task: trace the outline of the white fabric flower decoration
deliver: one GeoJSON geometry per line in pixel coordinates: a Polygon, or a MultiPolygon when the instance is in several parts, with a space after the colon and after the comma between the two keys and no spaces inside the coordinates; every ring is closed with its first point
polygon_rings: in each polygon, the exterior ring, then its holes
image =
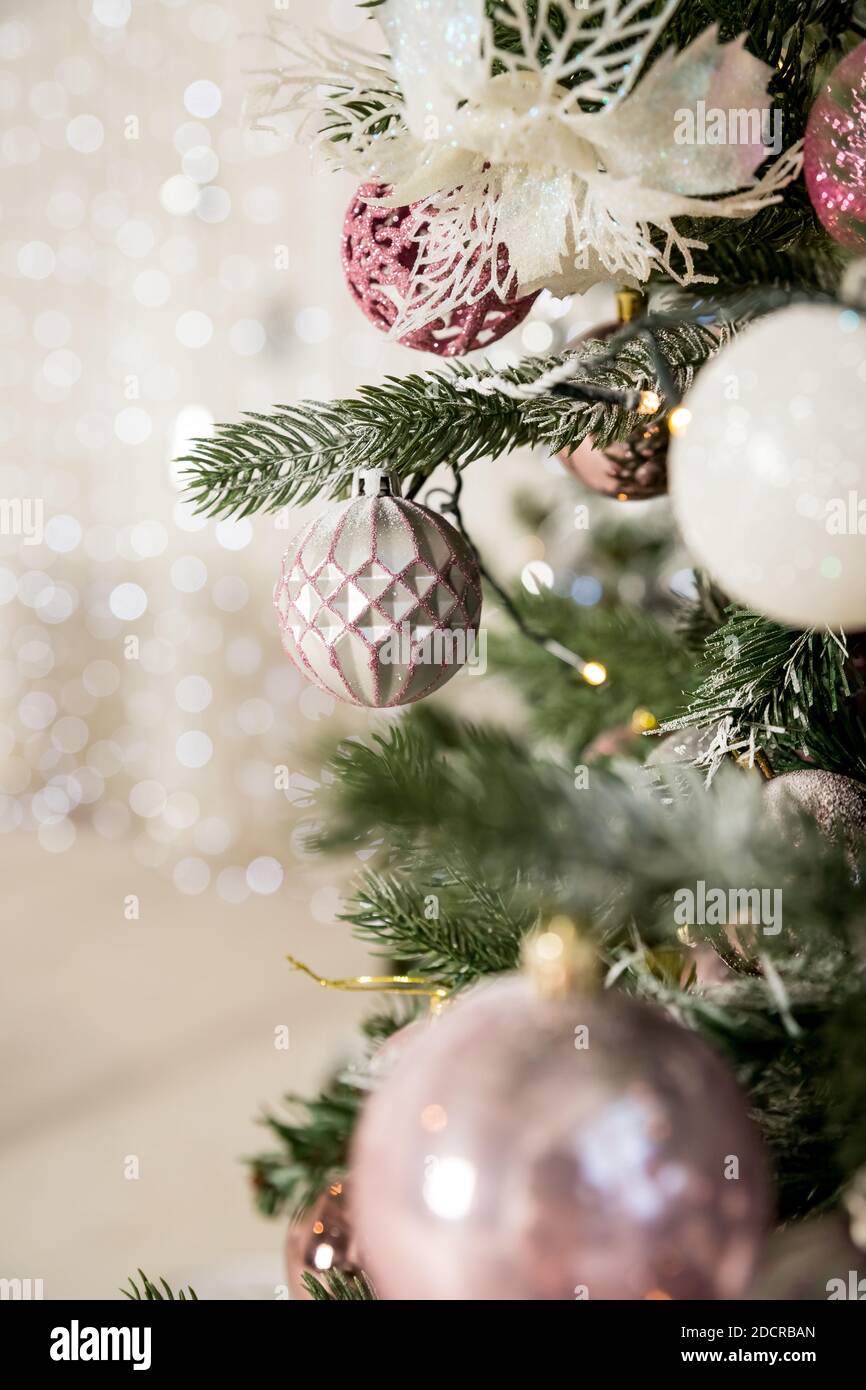
{"type": "Polygon", "coordinates": [[[695,272],[692,252],[707,245],[675,229],[674,217],[746,218],[772,202],[801,169],[799,144],[777,159],[759,180],[754,173],[767,157],[758,122],[737,127],[745,142],[677,144],[681,112],[723,108],[735,114],[769,112],[768,67],[745,51],[743,38],[722,46],[714,25],[683,51],[665,50],[636,87],[642,67],[680,0],[670,0],[648,18],[646,0],[593,0],[572,10],[540,0],[532,18],[520,0],[495,6],[495,22],[485,14],[484,0],[385,0],[375,11],[392,51],[384,58],[323,34],[306,35],[274,18],[269,31],[285,56],[257,88],[251,105],[256,126],[269,128],[282,113],[305,112],[302,130],[342,168],[389,187],[388,206],[422,202],[431,206],[408,296],[391,331],[399,337],[494,289],[527,294],[545,286],[556,294],[582,292],[603,279],[642,285],[657,267],[684,286],[713,279],[695,272]],[[507,285],[503,283],[501,247],[507,248],[507,285]]]}

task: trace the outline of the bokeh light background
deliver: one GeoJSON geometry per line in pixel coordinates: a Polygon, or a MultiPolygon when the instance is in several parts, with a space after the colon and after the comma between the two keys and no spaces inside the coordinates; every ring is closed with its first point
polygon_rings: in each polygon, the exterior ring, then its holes
{"type": "MultiPolygon", "coordinates": [[[[374,721],[309,687],[281,654],[270,598],[282,550],[302,519],[299,512],[215,522],[191,513],[174,459],[215,421],[294,399],[348,395],[360,383],[434,364],[379,335],[350,303],[339,264],[339,231],[353,184],[272,135],[244,129],[245,69],[261,65],[268,0],[4,0],[0,9],[0,385],[0,521],[0,852],[4,852],[4,1034],[11,1062],[5,1087],[0,1276],[45,1278],[47,1296],[108,1296],[136,1265],[231,1296],[270,1296],[279,1271],[279,1231],[255,1219],[236,1158],[261,1140],[251,1124],[257,1106],[318,1077],[363,1006],[281,974],[280,951],[307,952],[321,968],[349,974],[365,957],[336,920],[344,876],[303,848],[320,774],[302,751],[324,732],[365,732],[374,721]],[[294,1030],[290,1054],[274,1052],[273,1028],[288,1018],[294,1030]],[[126,1155],[141,1156],[141,1179],[122,1178],[126,1155]],[[129,894],[140,900],[139,917],[123,913],[129,894]]],[[[525,458],[473,468],[465,511],[500,570],[544,560],[538,542],[510,533],[509,484],[529,474],[525,458]]],[[[489,355],[497,365],[550,348],[609,313],[540,298],[529,321],[489,355]]],[[[364,43],[373,39],[367,14],[347,0],[270,5],[364,43]]],[[[459,676],[444,697],[473,703],[476,679],[459,676]]]]}

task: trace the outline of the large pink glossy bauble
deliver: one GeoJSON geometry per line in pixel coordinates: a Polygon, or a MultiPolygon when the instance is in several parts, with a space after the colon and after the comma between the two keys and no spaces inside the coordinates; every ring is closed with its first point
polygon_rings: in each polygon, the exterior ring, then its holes
{"type": "Polygon", "coordinates": [[[362,1260],[382,1298],[396,1300],[722,1299],[738,1296],[747,1286],[761,1248],[770,1213],[767,1167],[762,1144],[729,1068],[697,1037],[647,1006],[614,993],[545,1001],[523,977],[511,977],[471,992],[412,1042],[362,1113],[353,1154],[353,1217],[362,1260]]]}
{"type": "Polygon", "coordinates": [[[431,1014],[422,1014],[393,1032],[376,1050],[370,1058],[367,1067],[371,1088],[378,1088],[391,1073],[413,1040],[436,1022],[431,1014]]]}
{"type": "Polygon", "coordinates": [[[444,685],[472,655],[481,605],[481,586],[477,562],[469,545],[448,521],[425,507],[401,497],[385,494],[357,497],[331,506],[299,534],[284,556],[274,598],[284,649],[305,675],[326,692],[353,704],[371,707],[397,706],[418,700],[444,685]]]}
{"type": "MultiPolygon", "coordinates": [[[[410,291],[412,274],[419,251],[418,235],[423,236],[430,211],[423,202],[393,209],[374,205],[365,200],[388,193],[387,186],[373,183],[360,186],[348,207],[342,232],[341,257],[347,284],[354,299],[371,323],[387,333],[397,317],[399,302],[405,301],[410,291]]],[[[523,321],[538,294],[501,298],[492,288],[471,303],[458,306],[451,313],[409,333],[398,340],[405,346],[449,357],[490,346],[523,321]]],[[[508,259],[506,249],[500,246],[498,272],[503,283],[508,284],[508,259]]]]}
{"type": "Polygon", "coordinates": [[[852,250],[862,253],[866,248],[866,45],[865,41],[847,54],[832,73],[814,104],[807,125],[804,153],[805,176],[810,198],[820,221],[834,239],[852,250]]]}

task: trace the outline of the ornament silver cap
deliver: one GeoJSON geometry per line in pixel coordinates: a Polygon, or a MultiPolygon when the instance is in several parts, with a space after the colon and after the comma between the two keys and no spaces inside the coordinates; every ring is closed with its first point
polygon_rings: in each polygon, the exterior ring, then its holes
{"type": "Polygon", "coordinates": [[[353,473],[352,492],[352,497],[392,495],[396,492],[393,476],[389,470],[382,468],[359,468],[353,473]]]}

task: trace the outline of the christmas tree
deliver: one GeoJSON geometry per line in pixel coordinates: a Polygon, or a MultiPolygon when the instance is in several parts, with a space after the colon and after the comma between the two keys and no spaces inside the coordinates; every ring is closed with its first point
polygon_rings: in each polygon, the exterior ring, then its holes
{"type": "Polygon", "coordinates": [[[866,864],[866,587],[862,399],[866,370],[866,73],[865,12],[855,0],[558,0],[387,1],[370,7],[377,43],[363,49],[271,19],[276,66],[258,76],[250,111],[260,128],[292,121],[324,158],[360,180],[342,235],[347,285],[374,326],[448,361],[363,387],[351,400],[298,403],[222,425],[186,459],[189,494],[208,515],[244,515],[311,503],[310,522],[287,555],[276,595],[285,649],[312,680],[353,703],[392,710],[375,735],[333,747],[316,848],[360,853],[365,865],[343,919],[382,959],[381,976],[319,983],[372,992],[363,1060],[338,1068],[324,1090],[268,1115],[272,1149],[251,1162],[260,1209],[292,1219],[296,1283],[316,1298],[829,1298],[849,1270],[866,1270],[866,1001],[863,875],[866,864]],[[475,462],[525,447],[562,461],[562,509],[583,519],[568,535],[530,496],[521,511],[555,558],[510,587],[505,556],[478,556],[460,485],[475,462]],[[478,353],[520,321],[538,294],[578,295],[605,281],[617,289],[618,317],[581,341],[497,370],[478,353]],[[484,681],[473,681],[470,719],[431,694],[476,653],[490,613],[489,665],[524,694],[531,737],[485,718],[484,681]],[[694,567],[675,595],[654,582],[672,548],[685,541],[694,567]],[[626,512],[668,492],[635,522],[610,516],[611,499],[626,512]]]}

